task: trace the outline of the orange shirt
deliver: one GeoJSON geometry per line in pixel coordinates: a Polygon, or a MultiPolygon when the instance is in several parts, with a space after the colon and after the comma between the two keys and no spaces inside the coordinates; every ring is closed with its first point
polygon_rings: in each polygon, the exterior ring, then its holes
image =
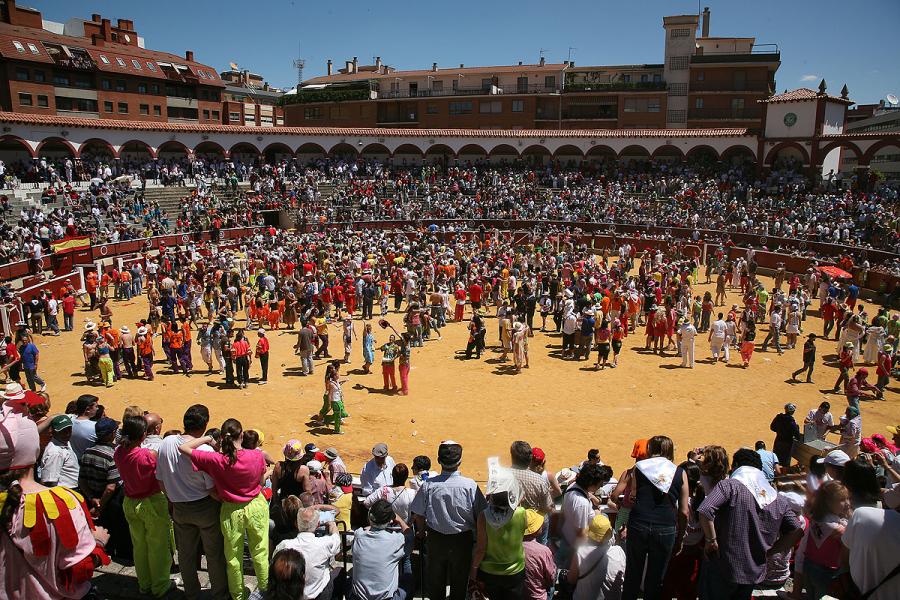
{"type": "Polygon", "coordinates": [[[152,337],[149,333],[145,336],[143,336],[143,342],[139,339],[138,346],[140,351],[140,355],[143,356],[153,353],[153,346],[152,337]]]}
{"type": "Polygon", "coordinates": [[[86,277],[86,281],[85,283],[87,293],[92,293],[96,292],[98,283],[98,278],[95,272],[90,272],[86,277]]]}
{"type": "Polygon", "coordinates": [[[183,338],[185,343],[192,340],[191,332],[189,322],[184,322],[182,325],[182,332],[183,338]]]}
{"type": "Polygon", "coordinates": [[[170,348],[175,349],[181,349],[184,345],[184,335],[179,331],[171,332],[169,336],[169,342],[170,348]]]}

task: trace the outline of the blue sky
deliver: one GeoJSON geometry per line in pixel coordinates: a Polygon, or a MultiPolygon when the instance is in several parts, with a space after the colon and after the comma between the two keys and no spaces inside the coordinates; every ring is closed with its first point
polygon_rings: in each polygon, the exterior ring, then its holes
{"type": "MultiPolygon", "coordinates": [[[[118,0],[19,0],[40,9],[46,19],[57,21],[99,13],[108,18],[131,18],[149,48],[182,54],[187,49],[194,50],[196,59],[222,71],[233,61],[264,76],[273,86],[291,87],[297,82],[292,64],[300,40],[307,65],[304,78],[323,74],[328,57],[339,65],[356,55],[366,65],[378,54],[386,64],[399,68],[429,68],[434,61],[442,66],[512,64],[518,61],[537,62],[542,47],[549,62],[566,60],[571,46],[576,65],[603,64],[661,63],[664,42],[661,24],[663,15],[697,13],[699,3],[681,0],[595,0],[541,1],[455,0],[451,2],[362,2],[358,0],[259,0],[248,2],[200,0],[118,0]]],[[[900,22],[900,0],[747,0],[703,1],[712,9],[711,36],[755,36],[757,43],[778,43],[783,62],[777,74],[778,90],[817,86],[823,77],[834,94],[846,83],[855,102],[876,102],[890,92],[900,95],[900,44],[895,31],[900,22]]]]}

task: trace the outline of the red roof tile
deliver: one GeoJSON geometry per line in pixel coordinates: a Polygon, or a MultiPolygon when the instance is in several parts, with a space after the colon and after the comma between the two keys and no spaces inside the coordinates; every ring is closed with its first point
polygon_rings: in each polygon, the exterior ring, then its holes
{"type": "Polygon", "coordinates": [[[296,127],[255,127],[224,125],[166,123],[104,119],[90,119],[18,113],[0,112],[0,122],[21,124],[91,128],[96,129],[208,133],[238,133],[260,135],[307,135],[431,137],[530,138],[562,137],[571,138],[682,138],[705,137],[732,137],[749,135],[747,128],[681,129],[647,129],[515,130],[364,128],[296,127]]]}
{"type": "Polygon", "coordinates": [[[799,88],[794,90],[773,96],[767,99],[757,101],[764,103],[777,103],[803,101],[813,101],[823,97],[830,101],[841,102],[850,105],[855,103],[848,99],[826,94],[822,95],[812,89],[806,88],[799,88]]]}

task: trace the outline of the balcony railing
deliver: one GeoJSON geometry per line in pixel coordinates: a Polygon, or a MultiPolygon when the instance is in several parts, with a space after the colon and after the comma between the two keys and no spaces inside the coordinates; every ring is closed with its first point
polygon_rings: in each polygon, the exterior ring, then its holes
{"type": "Polygon", "coordinates": [[[722,51],[718,52],[714,51],[706,51],[702,54],[695,54],[691,56],[691,63],[701,64],[718,63],[749,62],[780,62],[780,51],[777,44],[761,44],[752,46],[750,52],[722,51]]]}
{"type": "Polygon", "coordinates": [[[422,98],[452,96],[504,95],[519,94],[552,94],[560,92],[558,88],[538,84],[525,86],[519,85],[507,87],[490,86],[474,87],[463,87],[435,90],[431,89],[405,90],[399,90],[377,91],[377,99],[422,98]]]}
{"type": "Polygon", "coordinates": [[[749,107],[742,109],[718,109],[714,108],[692,109],[689,113],[689,120],[750,120],[759,119],[763,116],[760,107],[749,107]]]}
{"type": "Polygon", "coordinates": [[[765,81],[761,82],[746,82],[744,83],[723,81],[692,81],[690,84],[690,92],[741,92],[750,93],[769,94],[769,83],[765,81]]]}
{"type": "Polygon", "coordinates": [[[657,82],[624,82],[602,83],[566,83],[563,93],[592,92],[641,91],[667,90],[667,84],[663,81],[657,82]]]}

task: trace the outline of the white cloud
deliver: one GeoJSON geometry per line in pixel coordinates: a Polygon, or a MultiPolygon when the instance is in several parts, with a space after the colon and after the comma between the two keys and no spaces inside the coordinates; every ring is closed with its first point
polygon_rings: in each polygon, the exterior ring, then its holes
{"type": "Polygon", "coordinates": [[[803,75],[800,79],[801,82],[813,82],[818,80],[821,78],[817,75],[813,74],[806,74],[808,75],[803,75]]]}

